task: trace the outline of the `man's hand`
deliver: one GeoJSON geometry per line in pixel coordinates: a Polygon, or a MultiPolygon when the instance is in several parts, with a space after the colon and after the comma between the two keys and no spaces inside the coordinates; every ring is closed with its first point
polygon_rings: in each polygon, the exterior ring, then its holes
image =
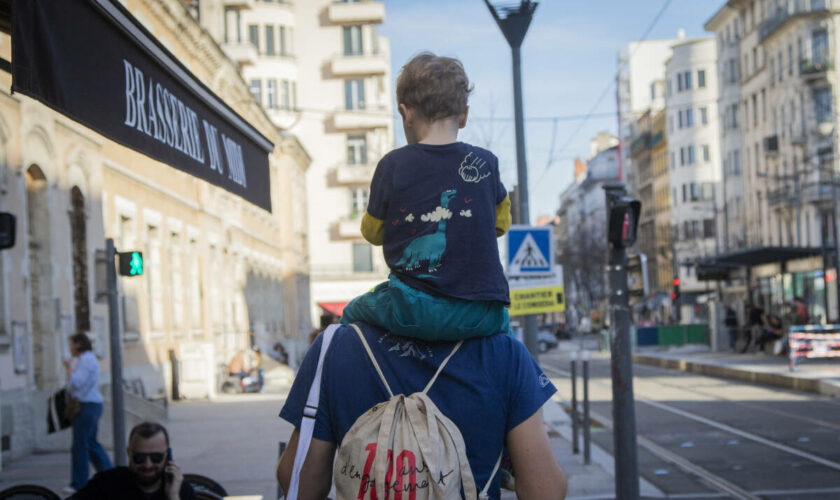
{"type": "Polygon", "coordinates": [[[175,463],[169,462],[164,469],[165,475],[165,491],[169,500],[180,500],[180,491],[183,480],[183,474],[180,468],[175,463]],[[172,477],[171,482],[166,478],[172,477]]]}
{"type": "Polygon", "coordinates": [[[70,373],[71,375],[73,365],[72,364],[72,360],[70,359],[64,359],[63,362],[64,367],[69,377],[70,373]]]}

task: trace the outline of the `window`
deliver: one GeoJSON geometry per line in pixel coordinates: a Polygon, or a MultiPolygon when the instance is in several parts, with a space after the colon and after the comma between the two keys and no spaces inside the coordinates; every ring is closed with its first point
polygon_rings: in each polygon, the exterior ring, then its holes
{"type": "Polygon", "coordinates": [[[680,150],[680,166],[684,166],[686,164],[685,149],[686,148],[681,147],[680,150]]]}
{"type": "Polygon", "coordinates": [[[347,163],[350,165],[363,165],[367,164],[367,152],[366,135],[347,135],[347,163]]]}
{"type": "Polygon", "coordinates": [[[713,201],[715,196],[715,187],[714,183],[709,182],[705,182],[700,185],[701,191],[700,196],[703,201],[713,201]]]}
{"type": "Polygon", "coordinates": [[[690,200],[693,201],[699,201],[702,199],[701,196],[701,190],[699,185],[695,183],[691,183],[690,186],[690,200]]]}
{"type": "Polygon", "coordinates": [[[705,70],[698,70],[698,88],[705,88],[706,86],[706,74],[705,70]]]}
{"type": "Polygon", "coordinates": [[[780,49],[778,52],[777,58],[778,62],[778,80],[779,82],[783,81],[784,67],[783,57],[783,53],[780,49]]]}
{"type": "MultiPolygon", "coordinates": [[[[91,331],[87,255],[86,223],[85,202],[84,197],[81,191],[76,185],[71,188],[71,200],[70,225],[72,240],[71,240],[74,299],[75,327],[77,331],[91,331]]],[[[4,327],[0,325],[0,331],[4,327]]],[[[0,303],[0,308],[4,306],[0,303]]]]}
{"type": "Polygon", "coordinates": [[[279,55],[284,56],[289,55],[290,52],[287,43],[287,32],[285,26],[280,25],[278,27],[279,55]]]}
{"type": "Polygon", "coordinates": [[[828,42],[828,35],[825,29],[817,30],[812,33],[812,59],[814,64],[824,65],[828,58],[829,53],[828,42]]]}
{"type": "Polygon", "coordinates": [[[677,76],[677,84],[678,92],[682,91],[683,89],[683,81],[682,77],[683,77],[682,73],[678,73],[677,76]]]}
{"type": "Polygon", "coordinates": [[[268,79],[266,83],[267,83],[266,94],[267,100],[266,105],[269,109],[273,109],[277,108],[277,79],[268,79]]]}
{"type": "Polygon", "coordinates": [[[363,51],[362,40],[362,28],[358,24],[353,26],[347,26],[343,27],[344,51],[344,55],[362,55],[363,51]]]}
{"type": "Polygon", "coordinates": [[[681,111],[678,111],[678,126],[681,130],[683,127],[683,111],[679,110],[681,111]]]}
{"type": "Polygon", "coordinates": [[[675,167],[675,156],[674,152],[670,152],[670,156],[669,158],[670,164],[670,168],[673,170],[675,167]]]}
{"type": "Polygon", "coordinates": [[[707,163],[710,161],[710,150],[709,145],[703,145],[702,147],[703,157],[703,161],[707,163]]]}
{"type": "Polygon", "coordinates": [[[753,63],[752,68],[754,74],[758,69],[758,56],[757,47],[752,48],[752,59],[753,63]]]}
{"type": "Polygon", "coordinates": [[[353,243],[353,272],[373,272],[372,252],[371,245],[366,243],[353,243]]]}
{"type": "Polygon", "coordinates": [[[695,153],[695,149],[693,145],[686,148],[687,151],[688,163],[691,165],[696,163],[695,153]]]}
{"type": "Polygon", "coordinates": [[[261,80],[257,79],[252,79],[249,85],[251,93],[254,98],[258,103],[262,104],[261,93],[261,80]]]}
{"type": "Polygon", "coordinates": [[[684,81],[685,89],[689,91],[692,87],[692,79],[691,75],[692,75],[691,71],[686,71],[684,74],[684,81]]]}
{"type": "Polygon", "coordinates": [[[771,88],[775,86],[775,58],[771,57],[769,62],[770,82],[771,88]]]}
{"type": "Polygon", "coordinates": [[[688,185],[684,184],[682,186],[682,201],[684,202],[688,202],[687,189],[688,185]]]}
{"type": "Polygon", "coordinates": [[[700,109],[701,123],[703,125],[707,125],[708,123],[708,111],[706,107],[701,107],[700,109]]]}
{"type": "Polygon", "coordinates": [[[265,28],[265,55],[271,56],[275,56],[275,43],[274,26],[268,24],[265,28]]]}
{"type": "Polygon", "coordinates": [[[816,109],[816,114],[818,123],[832,122],[832,103],[831,88],[822,88],[824,89],[819,89],[814,92],[814,97],[816,109]]]}
{"type": "Polygon", "coordinates": [[[178,233],[170,233],[169,252],[169,296],[171,320],[171,326],[176,335],[184,332],[183,327],[183,300],[182,273],[181,269],[182,265],[182,261],[181,241],[178,233]]]}
{"type": "Polygon", "coordinates": [[[368,203],[369,193],[368,188],[356,188],[351,190],[351,219],[361,215],[366,211],[368,203]]]}
{"type": "Polygon", "coordinates": [[[792,44],[788,44],[788,73],[789,75],[793,75],[793,46],[792,44]]]}
{"type": "Polygon", "coordinates": [[[289,80],[282,80],[280,90],[280,101],[279,101],[281,109],[286,110],[292,109],[291,105],[290,90],[290,84],[289,80]]]}
{"type": "Polygon", "coordinates": [[[730,72],[730,83],[736,83],[739,77],[738,72],[737,59],[732,57],[729,61],[730,67],[729,74],[730,72]]]}
{"type": "Polygon", "coordinates": [[[294,110],[298,109],[297,105],[297,101],[296,82],[291,80],[290,85],[290,97],[291,95],[290,101],[291,109],[295,109],[294,110]]]}
{"type": "Polygon", "coordinates": [[[249,39],[250,43],[259,51],[259,36],[258,25],[249,25],[248,27],[249,39]]]}
{"type": "Polygon", "coordinates": [[[685,114],[686,118],[686,127],[691,127],[694,125],[693,118],[693,111],[692,109],[688,109],[685,114]]]}
{"type": "Polygon", "coordinates": [[[346,109],[350,110],[359,109],[365,109],[364,81],[360,79],[356,80],[345,80],[345,101],[346,109]]]}
{"type": "Polygon", "coordinates": [[[765,122],[767,117],[766,108],[766,89],[762,89],[761,92],[761,108],[762,122],[765,122]]]}
{"type": "Polygon", "coordinates": [[[740,151],[735,150],[737,151],[733,151],[732,161],[733,175],[741,175],[740,155],[740,151]]]}

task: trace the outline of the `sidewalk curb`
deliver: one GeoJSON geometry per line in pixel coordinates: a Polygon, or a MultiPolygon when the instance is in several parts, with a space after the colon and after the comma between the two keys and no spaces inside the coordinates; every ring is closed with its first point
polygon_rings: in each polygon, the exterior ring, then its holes
{"type": "Polygon", "coordinates": [[[840,382],[811,378],[799,377],[789,374],[761,372],[709,362],[692,361],[641,354],[633,354],[633,362],[669,369],[739,380],[788,389],[798,391],[808,392],[827,396],[840,397],[840,382]]]}
{"type": "MultiPolygon", "coordinates": [[[[562,403],[566,403],[559,395],[555,395],[543,405],[543,422],[571,444],[572,441],[571,418],[562,407],[562,403]]],[[[615,478],[615,466],[613,456],[594,442],[590,442],[592,463],[600,466],[610,478],[615,478]]],[[[665,494],[639,474],[640,496],[648,498],[665,498],[665,494]]],[[[614,489],[612,494],[604,497],[596,495],[579,498],[589,498],[593,499],[602,498],[614,498],[614,489]]],[[[581,464],[583,464],[582,450],[578,457],[581,464]]]]}

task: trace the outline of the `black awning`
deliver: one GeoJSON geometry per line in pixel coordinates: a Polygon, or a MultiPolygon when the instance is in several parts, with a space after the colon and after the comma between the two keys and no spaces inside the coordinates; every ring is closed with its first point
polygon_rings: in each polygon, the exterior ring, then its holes
{"type": "Polygon", "coordinates": [[[766,247],[757,247],[746,249],[733,251],[717,255],[710,258],[701,260],[700,262],[707,262],[711,264],[736,266],[737,267],[752,266],[771,263],[781,263],[792,260],[822,255],[823,250],[820,248],[804,247],[794,247],[768,246],[766,247]]]}
{"type": "Polygon", "coordinates": [[[268,154],[274,149],[273,144],[227,105],[188,70],[116,0],[14,0],[12,11],[12,90],[31,97],[118,143],[231,192],[266,210],[271,210],[268,154]]]}
{"type": "Polygon", "coordinates": [[[698,259],[695,264],[698,280],[720,280],[729,279],[730,272],[745,267],[773,263],[782,263],[792,260],[822,255],[824,249],[808,247],[792,247],[771,246],[767,247],[758,247],[728,252],[711,257],[698,259]]]}

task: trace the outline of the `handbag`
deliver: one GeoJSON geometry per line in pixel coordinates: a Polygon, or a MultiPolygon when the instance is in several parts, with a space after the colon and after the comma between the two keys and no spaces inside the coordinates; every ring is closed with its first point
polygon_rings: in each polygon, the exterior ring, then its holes
{"type": "Polygon", "coordinates": [[[81,401],[77,398],[70,396],[69,390],[65,392],[66,401],[65,405],[63,409],[63,415],[65,419],[72,422],[81,411],[81,401]]]}
{"type": "Polygon", "coordinates": [[[79,413],[81,406],[77,399],[69,397],[69,392],[66,388],[62,388],[49,396],[47,402],[48,406],[47,411],[47,433],[51,434],[62,430],[68,428],[72,425],[72,417],[74,417],[79,413]],[[67,404],[71,401],[76,401],[78,409],[72,412],[66,412],[67,404]],[[67,415],[71,415],[69,419],[67,415]]]}

